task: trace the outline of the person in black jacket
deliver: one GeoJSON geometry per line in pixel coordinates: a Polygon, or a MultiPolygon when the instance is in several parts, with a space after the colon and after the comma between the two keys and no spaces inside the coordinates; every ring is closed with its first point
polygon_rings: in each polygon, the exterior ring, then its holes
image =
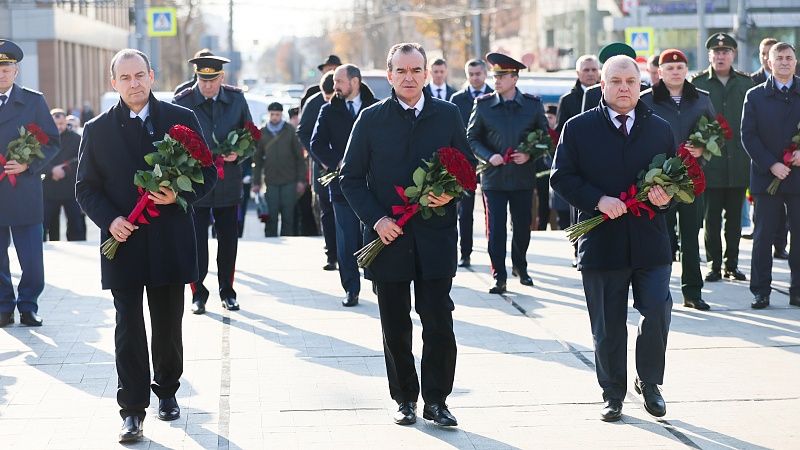
{"type": "Polygon", "coordinates": [[[507,209],[510,210],[513,228],[512,241],[512,275],[519,277],[521,284],[532,287],[533,282],[527,271],[527,251],[530,241],[532,214],[532,200],[536,177],[535,165],[528,154],[516,152],[512,154],[511,161],[506,163],[503,156],[508,148],[515,149],[529,133],[537,129],[547,133],[548,125],[541,100],[516,88],[520,70],[526,68],[523,64],[505,55],[490,52],[486,57],[494,72],[495,92],[478,98],[474,106],[467,132],[470,145],[477,158],[491,165],[480,175],[487,215],[488,252],[491,260],[491,269],[495,284],[490,288],[489,293],[501,294],[506,291],[507,270],[505,266],[507,230],[507,209]]]}
{"type": "MultiPolygon", "coordinates": [[[[646,411],[659,418],[666,413],[666,406],[657,386],[663,382],[665,355],[672,303],[669,286],[671,267],[671,253],[664,214],[658,214],[651,220],[647,215],[627,214],[626,204],[617,197],[636,182],[638,172],[647,167],[657,154],[675,155],[676,147],[670,125],[639,101],[640,73],[636,62],[631,57],[619,55],[607,60],[602,71],[603,99],[597,108],[575,117],[566,123],[554,159],[550,185],[579,211],[579,221],[605,213],[610,219],[578,239],[579,262],[594,340],[596,371],[605,402],[601,417],[604,421],[619,421],[626,391],[628,291],[633,286],[634,307],[642,314],[636,346],[636,391],[643,394],[646,411]]],[[[659,185],[648,192],[648,199],[654,210],[665,211],[671,200],[659,185]]]]}
{"type": "MultiPolygon", "coordinates": [[[[464,125],[469,124],[469,119],[476,98],[495,91],[485,83],[487,75],[487,69],[485,61],[478,59],[471,59],[465,65],[465,70],[468,80],[468,84],[465,88],[454,93],[450,100],[460,109],[464,125]]],[[[457,202],[459,230],[460,254],[459,267],[471,267],[471,255],[473,248],[473,219],[475,196],[470,194],[463,197],[457,202]]]]}
{"type": "Polygon", "coordinates": [[[559,136],[564,125],[568,120],[582,112],[581,108],[583,99],[584,93],[588,88],[595,85],[599,82],[600,74],[600,64],[596,56],[588,54],[579,57],[576,62],[576,72],[578,78],[570,92],[566,93],[560,97],[557,110],[557,129],[559,136]]]}
{"type": "MultiPolygon", "coordinates": [[[[317,66],[320,73],[323,74],[323,79],[325,78],[326,74],[335,70],[338,66],[342,65],[341,59],[336,55],[330,54],[325,61],[317,66]]],[[[306,103],[314,96],[320,92],[325,90],[322,85],[323,81],[321,78],[319,85],[318,83],[307,88],[302,97],[300,103],[301,111],[306,107],[306,103]]],[[[315,115],[314,119],[316,119],[315,115]]],[[[310,140],[310,133],[309,138],[310,140]]]]}
{"type": "MultiPolygon", "coordinates": [[[[178,85],[174,90],[174,96],[182,92],[186,89],[191,88],[197,81],[198,76],[196,72],[192,69],[192,77],[178,85]]],[[[198,51],[194,54],[193,58],[198,58],[206,56],[212,56],[213,54],[210,49],[205,48],[198,51]]],[[[194,65],[192,65],[192,66],[194,70],[194,65]]]]}
{"type": "MultiPolygon", "coordinates": [[[[191,311],[195,314],[204,314],[209,291],[203,284],[208,271],[209,258],[208,249],[208,232],[212,216],[218,244],[217,255],[218,290],[223,309],[239,310],[236,292],[233,287],[238,244],[238,209],[243,194],[241,161],[234,152],[223,156],[222,173],[213,191],[195,203],[195,230],[198,249],[199,279],[190,285],[193,294],[191,311]]],[[[208,55],[190,60],[195,66],[198,79],[194,86],[183,91],[174,97],[173,103],[191,109],[199,120],[206,140],[212,148],[217,146],[216,142],[223,142],[231,131],[244,128],[245,124],[253,121],[243,92],[239,88],[224,84],[225,78],[223,67],[229,60],[220,56],[208,55]]]]}
{"type": "Polygon", "coordinates": [[[365,226],[364,241],[369,242],[378,237],[387,245],[366,270],[366,277],[375,282],[384,341],[384,349],[390,394],[399,406],[394,418],[396,424],[407,425],[416,422],[416,404],[420,391],[412,349],[412,332],[410,283],[414,282],[415,306],[423,326],[422,375],[423,417],[441,426],[458,425],[445,402],[452,390],[457,352],[452,319],[453,302],[449,294],[456,269],[456,251],[457,239],[455,202],[447,195],[428,197],[431,206],[444,208],[445,215],[424,220],[418,213],[401,229],[391,216],[392,207],[403,204],[394,187],[412,185],[412,172],[441,147],[455,147],[472,160],[457,106],[422,93],[427,73],[424,49],[418,44],[404,43],[391,47],[387,58],[388,78],[393,88],[392,96],[363,111],[354,126],[341,167],[340,186],[348,202],[365,226]]]}
{"type": "Polygon", "coordinates": [[[425,88],[428,94],[435,98],[443,100],[449,101],[452,96],[455,92],[454,88],[447,84],[447,71],[448,69],[446,61],[440,58],[433,61],[430,68],[431,80],[429,84],[425,88]]]}
{"type": "Polygon", "coordinates": [[[51,110],[51,115],[60,134],[61,150],[50,162],[45,168],[43,182],[44,204],[44,240],[60,241],[60,212],[63,207],[66,218],[67,226],[66,236],[68,241],[86,241],[86,230],[85,217],[75,198],[74,190],[80,140],[80,135],[68,129],[65,110],[59,108],[51,110]]]}
{"type": "MultiPolygon", "coordinates": [[[[767,81],[749,90],[745,98],[741,132],[744,149],[751,158],[750,177],[750,191],[755,198],[752,268],[750,289],[754,297],[751,307],[759,310],[770,305],[772,261],[770,254],[775,235],[779,228],[781,212],[787,209],[790,230],[800,230],[800,171],[793,168],[800,166],[800,150],[792,152],[791,167],[784,166],[783,151],[792,144],[792,137],[798,133],[797,126],[800,121],[800,78],[793,73],[797,60],[794,49],[789,43],[777,43],[770,48],[769,63],[773,71],[767,81]],[[775,195],[768,194],[767,187],[776,178],[782,180],[775,195]]],[[[796,238],[792,232],[789,256],[789,265],[791,272],[790,305],[800,306],[800,238],[796,238]]]]}
{"type": "MultiPolygon", "coordinates": [[[[162,186],[160,193],[148,194],[161,214],[140,227],[125,219],[137,202],[139,194],[133,181],[136,170],[152,170],[142,157],[154,151],[153,142],[161,140],[171,127],[178,124],[188,126],[202,136],[200,124],[191,110],[155,99],[150,90],[155,78],[147,56],[137,50],[124,48],[111,60],[111,84],[120,95],[119,103],[86,124],[82,136],[76,185],[77,200],[90,219],[100,228],[101,242],[111,237],[122,243],[112,261],[101,256],[102,289],[111,289],[116,310],[115,359],[119,380],[117,394],[123,424],[119,438],[121,442],[136,441],[142,438],[142,422],[150,400],[149,386],[159,398],[158,419],[175,421],[181,414],[175,397],[183,369],[182,331],[183,297],[185,285],[198,279],[196,243],[191,209],[186,213],[176,203],[176,193],[162,186]],[[143,314],[143,293],[146,289],[152,328],[152,351],[154,374],[152,385],[149,368],[148,345],[143,314]]],[[[203,168],[204,183],[192,183],[193,192],[181,192],[181,197],[191,204],[211,191],[217,179],[214,166],[203,168]]]]}

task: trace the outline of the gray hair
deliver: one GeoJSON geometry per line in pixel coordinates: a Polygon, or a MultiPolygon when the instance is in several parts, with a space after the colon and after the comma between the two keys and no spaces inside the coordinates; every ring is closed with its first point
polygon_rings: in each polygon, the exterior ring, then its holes
{"type": "Polygon", "coordinates": [[[486,62],[480,59],[471,59],[465,63],[465,72],[468,72],[469,67],[481,67],[481,69],[485,72],[487,72],[487,67],[486,62]]]}
{"type": "Polygon", "coordinates": [[[577,72],[581,70],[581,66],[586,62],[595,62],[598,66],[599,68],[600,64],[598,59],[596,55],[590,54],[587,54],[580,56],[576,61],[575,67],[577,72]]]}
{"type": "Polygon", "coordinates": [[[118,51],[113,57],[110,64],[110,72],[112,79],[115,79],[116,74],[115,69],[118,62],[123,59],[127,59],[135,57],[139,57],[142,58],[146,65],[147,71],[149,72],[151,71],[151,67],[149,59],[146,54],[136,49],[129,48],[118,51]]]}
{"type": "Polygon", "coordinates": [[[394,55],[399,52],[406,54],[412,53],[417,50],[423,57],[423,68],[427,67],[427,57],[424,48],[418,43],[399,43],[391,47],[388,53],[387,58],[387,67],[390,71],[393,70],[392,61],[394,55]]]}
{"type": "Polygon", "coordinates": [[[791,50],[795,54],[795,48],[791,44],[784,42],[776,42],[771,48],[769,52],[770,58],[774,57],[778,53],[787,50],[791,50]]]}
{"type": "Polygon", "coordinates": [[[602,68],[601,73],[601,79],[607,81],[608,73],[612,68],[616,68],[628,66],[632,67],[635,70],[637,78],[641,78],[641,74],[638,65],[635,60],[625,55],[616,55],[607,59],[602,68]]]}

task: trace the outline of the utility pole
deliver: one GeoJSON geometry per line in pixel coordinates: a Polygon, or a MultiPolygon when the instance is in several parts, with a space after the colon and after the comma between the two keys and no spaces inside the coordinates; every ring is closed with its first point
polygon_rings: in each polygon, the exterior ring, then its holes
{"type": "Polygon", "coordinates": [[[734,25],[734,31],[735,37],[738,42],[738,49],[737,53],[739,56],[738,66],[739,70],[749,73],[751,69],[751,58],[749,53],[748,42],[749,32],[747,24],[747,9],[746,0],[738,0],[738,4],[737,13],[734,25]]]}
{"type": "Polygon", "coordinates": [[[708,38],[707,34],[707,30],[705,22],[705,0],[696,0],[696,5],[698,22],[697,31],[696,49],[697,69],[698,71],[703,70],[704,62],[703,56],[707,54],[707,50],[705,46],[705,42],[708,38]]]}
{"type": "Polygon", "coordinates": [[[470,0],[471,27],[472,37],[472,45],[473,57],[482,59],[483,55],[481,47],[481,14],[479,10],[479,0],[470,0]]]}
{"type": "Polygon", "coordinates": [[[577,58],[582,54],[590,54],[595,53],[598,26],[597,13],[597,0],[587,0],[585,19],[585,27],[584,48],[580,51],[578,55],[572,55],[577,58]]]}
{"type": "Polygon", "coordinates": [[[149,53],[149,49],[147,47],[147,33],[146,10],[145,0],[135,0],[135,45],[137,49],[145,53],[149,53]]]}

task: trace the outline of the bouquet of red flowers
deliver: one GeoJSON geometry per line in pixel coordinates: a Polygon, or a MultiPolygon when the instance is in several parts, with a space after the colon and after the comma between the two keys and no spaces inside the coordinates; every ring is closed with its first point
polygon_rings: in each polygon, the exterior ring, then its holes
{"type": "Polygon", "coordinates": [[[705,116],[700,117],[694,130],[687,139],[692,146],[698,147],[702,146],[704,149],[702,156],[706,161],[710,160],[712,156],[721,156],[721,149],[724,145],[724,140],[729,140],[733,138],[733,133],[728,122],[721,113],[716,116],[715,120],[711,121],[705,116]]]}
{"type": "MultiPolygon", "coordinates": [[[[655,218],[655,213],[650,204],[644,202],[648,199],[648,192],[655,186],[660,186],[670,195],[679,202],[686,203],[691,203],[705,190],[706,184],[704,173],[694,157],[686,149],[682,143],[675,157],[669,158],[664,154],[656,155],[647,169],[640,172],[637,178],[637,183],[629,187],[628,191],[621,193],[619,198],[624,202],[628,210],[638,218],[644,210],[650,219],[655,218]]],[[[602,214],[566,228],[566,234],[569,240],[574,243],[582,236],[610,218],[606,215],[602,214]]]]}
{"type": "MultiPolygon", "coordinates": [[[[507,164],[511,162],[513,153],[524,153],[529,155],[531,160],[535,160],[549,153],[553,145],[552,139],[550,135],[547,131],[536,129],[527,134],[523,140],[515,149],[507,148],[503,154],[503,164],[507,164]]],[[[476,171],[480,174],[493,165],[487,161],[478,165],[476,171]]]]}
{"type": "MultiPolygon", "coordinates": [[[[152,219],[160,215],[155,203],[148,197],[151,192],[160,192],[161,187],[169,188],[177,194],[184,192],[194,192],[192,183],[204,184],[202,168],[213,165],[213,156],[202,137],[190,128],[183,125],[174,125],[163,140],[152,143],[158,150],[144,156],[144,160],[154,168],[148,171],[138,170],[134,177],[134,183],[138,188],[139,198],[134,208],[127,218],[130,223],[149,224],[145,211],[152,219]]],[[[120,242],[110,236],[101,246],[102,254],[110,260],[114,258],[120,242]]],[[[175,202],[187,212],[188,202],[178,195],[175,202]]]]}
{"type": "Polygon", "coordinates": [[[216,156],[214,163],[217,169],[219,179],[224,179],[224,161],[222,157],[233,153],[237,154],[240,159],[244,159],[252,156],[255,150],[257,143],[261,138],[262,132],[251,122],[246,122],[244,128],[232,130],[222,142],[218,141],[212,133],[212,138],[217,147],[212,151],[216,156]]]}
{"type": "MultiPolygon", "coordinates": [[[[796,139],[800,141],[800,134],[799,134],[792,138],[793,143],[791,144],[783,150],[782,161],[785,166],[791,167],[793,158],[794,151],[798,150],[798,143],[794,142],[796,139]]],[[[782,180],[776,177],[772,181],[767,188],[767,192],[771,195],[775,195],[782,181],[782,180]]]]}
{"type": "Polygon", "coordinates": [[[322,186],[327,187],[334,179],[338,178],[340,172],[336,169],[333,170],[329,171],[324,175],[320,177],[317,179],[320,183],[322,186]]]}
{"type": "Polygon", "coordinates": [[[8,175],[1,169],[5,164],[12,160],[16,161],[21,164],[30,164],[34,158],[43,159],[45,156],[41,150],[41,147],[49,142],[49,137],[36,123],[31,123],[19,129],[20,137],[9,142],[7,154],[4,156],[0,153],[0,181],[7,177],[12,186],[16,186],[16,175],[8,175]]]}
{"type": "MultiPolygon", "coordinates": [[[[429,206],[428,193],[438,196],[445,194],[455,197],[466,191],[474,191],[477,186],[477,179],[474,168],[460,151],[454,148],[447,147],[438,149],[431,161],[422,160],[425,166],[417,168],[412,175],[414,185],[407,187],[395,186],[395,190],[404,204],[392,207],[392,214],[399,217],[396,224],[402,227],[419,211],[424,219],[428,219],[434,215],[442,216],[446,214],[443,208],[429,206]]],[[[378,237],[355,253],[359,267],[364,268],[368,267],[386,245],[378,237]]]]}

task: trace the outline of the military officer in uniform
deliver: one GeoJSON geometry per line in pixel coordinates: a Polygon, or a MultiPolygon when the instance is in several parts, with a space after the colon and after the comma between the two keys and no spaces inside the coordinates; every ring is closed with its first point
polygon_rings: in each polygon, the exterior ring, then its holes
{"type": "Polygon", "coordinates": [[[513,229],[512,242],[512,275],[518,276],[523,285],[532,286],[533,282],[527,271],[526,253],[529,246],[533,188],[536,180],[534,163],[525,153],[512,153],[511,160],[506,162],[503,155],[508,148],[516,148],[529,132],[538,129],[547,133],[548,124],[540,98],[520,92],[516,87],[520,70],[527,66],[501,53],[490,53],[485,57],[493,71],[496,92],[481,97],[476,100],[467,130],[468,140],[473,151],[479,159],[491,165],[481,176],[481,180],[488,219],[488,250],[492,265],[492,275],[495,281],[490,293],[501,294],[505,292],[507,275],[505,264],[507,231],[506,226],[506,209],[510,208],[513,229]]]}
{"type": "Polygon", "coordinates": [[[704,280],[711,282],[719,281],[723,275],[723,253],[720,233],[723,226],[722,220],[723,210],[725,216],[724,231],[726,243],[724,257],[724,277],[739,280],[746,280],[746,276],[738,268],[739,245],[741,236],[741,217],[746,188],[749,184],[750,159],[742,148],[740,130],[744,99],[747,91],[755,85],[748,74],[733,69],[732,65],[736,55],[737,41],[727,33],[718,33],[713,35],[706,41],[711,65],[705,70],[692,77],[691,81],[695,86],[708,92],[716,112],[722,114],[730,125],[734,137],[727,141],[722,149],[722,156],[712,158],[704,168],[707,182],[707,188],[704,194],[705,202],[705,241],[706,257],[709,269],[704,280]]]}
{"type": "Polygon", "coordinates": [[[12,41],[0,39],[0,178],[0,253],[0,328],[14,323],[14,310],[19,309],[21,323],[30,326],[42,326],[42,320],[38,315],[37,300],[44,288],[43,247],[42,243],[43,197],[41,174],[48,163],[60,150],[59,133],[49,112],[49,108],[42,94],[16,84],[15,80],[19,72],[18,65],[24,55],[22,49],[12,41]],[[11,140],[19,138],[19,128],[32,123],[37,125],[49,136],[48,144],[41,147],[45,159],[35,159],[29,164],[21,164],[14,160],[7,160],[6,151],[11,140]],[[7,253],[12,235],[22,271],[22,275],[15,295],[7,253]],[[16,182],[16,187],[11,184],[12,175],[16,182]]]}
{"type": "MultiPolygon", "coordinates": [[[[217,265],[219,292],[223,308],[237,311],[239,307],[233,285],[238,242],[238,232],[237,209],[242,197],[242,169],[235,153],[223,156],[224,162],[223,172],[214,190],[194,205],[195,230],[198,249],[199,279],[191,285],[193,295],[192,310],[194,314],[204,314],[209,292],[203,283],[207,274],[209,261],[208,250],[208,230],[212,215],[218,243],[217,256],[217,265]]],[[[199,80],[194,85],[175,96],[174,103],[192,109],[200,122],[206,140],[213,150],[215,142],[222,142],[232,130],[244,128],[246,122],[252,121],[245,97],[240,89],[224,84],[225,73],[222,66],[230,61],[226,58],[211,55],[191,59],[199,80]]]]}
{"type": "MultiPolygon", "coordinates": [[[[190,88],[196,83],[197,79],[197,75],[193,70],[192,77],[188,80],[184,81],[175,88],[174,93],[176,95],[188,88],[190,88]]],[[[205,48],[200,50],[195,53],[193,58],[197,58],[205,56],[211,56],[214,54],[207,48],[205,48]]]]}

